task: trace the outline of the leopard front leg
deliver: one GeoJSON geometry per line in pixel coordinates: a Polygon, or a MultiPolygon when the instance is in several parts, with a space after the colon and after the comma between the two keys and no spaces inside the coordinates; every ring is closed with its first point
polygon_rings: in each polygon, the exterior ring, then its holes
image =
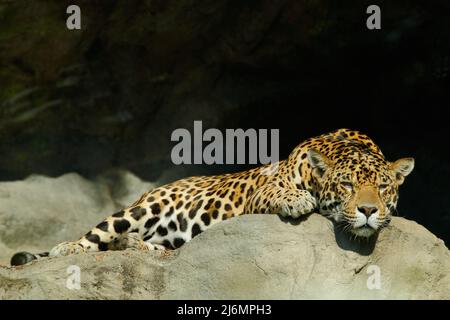
{"type": "Polygon", "coordinates": [[[271,183],[261,187],[254,192],[246,204],[245,213],[260,213],[279,214],[282,216],[290,216],[294,218],[298,218],[302,215],[313,212],[317,205],[316,199],[306,190],[301,190],[288,187],[282,187],[275,183],[271,183]]]}

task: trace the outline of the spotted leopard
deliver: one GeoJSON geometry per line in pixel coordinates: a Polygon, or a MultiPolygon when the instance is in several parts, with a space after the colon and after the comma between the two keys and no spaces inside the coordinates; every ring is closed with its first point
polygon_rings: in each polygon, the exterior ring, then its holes
{"type": "Polygon", "coordinates": [[[115,213],[100,223],[77,241],[60,243],[47,253],[37,255],[24,252],[17,253],[11,260],[12,265],[24,264],[41,256],[57,257],[76,253],[134,248],[145,251],[159,249],[176,249],[216,223],[244,214],[278,214],[295,218],[316,211],[343,225],[352,234],[359,237],[371,237],[387,225],[397,206],[399,187],[414,168],[414,158],[405,158],[392,162],[387,161],[378,146],[367,136],[357,131],[340,129],[333,132],[308,139],[296,147],[286,160],[243,172],[213,176],[190,177],[162,186],[142,195],[140,199],[127,208],[115,213]]]}

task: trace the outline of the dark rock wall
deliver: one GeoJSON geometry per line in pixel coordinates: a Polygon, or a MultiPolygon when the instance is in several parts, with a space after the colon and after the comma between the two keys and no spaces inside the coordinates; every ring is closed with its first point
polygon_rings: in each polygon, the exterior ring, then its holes
{"type": "Polygon", "coordinates": [[[370,31],[365,28],[366,10],[371,1],[348,1],[344,3],[330,0],[234,1],[157,0],[153,1],[100,0],[72,1],[3,1],[0,6],[0,180],[20,179],[34,172],[54,176],[73,171],[90,177],[113,167],[127,168],[147,180],[168,180],[189,174],[202,174],[245,169],[245,166],[188,166],[175,168],[170,159],[170,134],[177,127],[192,128],[193,120],[203,120],[205,127],[232,128],[281,128],[281,156],[286,157],[291,149],[304,138],[342,127],[350,127],[364,131],[376,140],[390,159],[414,155],[418,167],[402,189],[399,212],[409,212],[408,218],[419,221],[449,243],[450,217],[448,198],[450,175],[446,110],[449,104],[450,5],[448,1],[377,1],[382,10],[382,30],[370,31]],[[71,3],[79,3],[82,13],[82,31],[70,31],[65,28],[66,8],[71,3]]]}

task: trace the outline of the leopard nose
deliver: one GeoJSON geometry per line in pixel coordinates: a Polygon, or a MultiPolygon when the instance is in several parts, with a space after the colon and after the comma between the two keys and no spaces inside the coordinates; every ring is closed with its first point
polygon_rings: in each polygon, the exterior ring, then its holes
{"type": "Polygon", "coordinates": [[[373,206],[361,206],[357,208],[359,212],[363,213],[367,218],[378,211],[378,208],[373,206]]]}

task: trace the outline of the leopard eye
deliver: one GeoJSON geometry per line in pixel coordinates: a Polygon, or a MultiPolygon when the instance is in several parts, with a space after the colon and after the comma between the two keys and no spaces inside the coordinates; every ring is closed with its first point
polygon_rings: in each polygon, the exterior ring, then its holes
{"type": "Polygon", "coordinates": [[[343,181],[342,183],[341,181],[341,185],[346,189],[349,191],[352,191],[353,189],[353,185],[352,183],[347,181],[343,181]]]}

